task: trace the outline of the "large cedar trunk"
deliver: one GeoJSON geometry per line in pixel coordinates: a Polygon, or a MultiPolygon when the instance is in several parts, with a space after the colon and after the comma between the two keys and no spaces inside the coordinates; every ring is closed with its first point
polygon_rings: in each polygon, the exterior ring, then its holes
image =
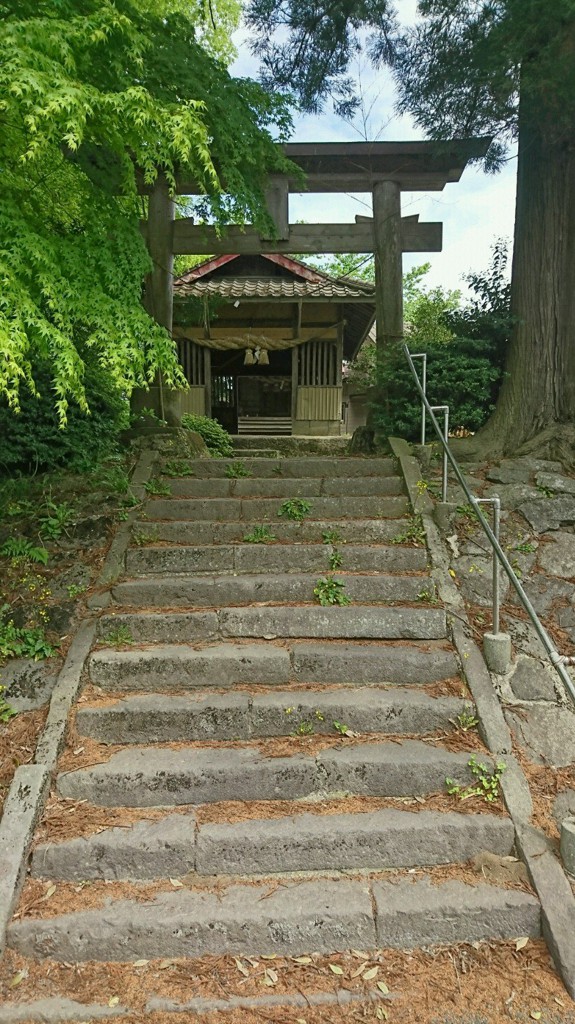
{"type": "Polygon", "coordinates": [[[508,453],[554,425],[572,423],[575,418],[575,133],[569,138],[557,139],[538,124],[542,116],[542,107],[531,117],[522,102],[519,123],[519,144],[516,213],[512,275],[512,312],[515,318],[506,364],[506,372],[495,411],[475,440],[478,453],[508,453]]]}

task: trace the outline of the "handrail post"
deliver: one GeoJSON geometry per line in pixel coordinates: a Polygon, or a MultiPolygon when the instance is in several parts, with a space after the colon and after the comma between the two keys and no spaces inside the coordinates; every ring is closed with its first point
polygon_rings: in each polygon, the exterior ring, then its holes
{"type": "Polygon", "coordinates": [[[421,424],[421,445],[425,447],[426,439],[426,405],[427,383],[427,353],[411,353],[411,359],[422,358],[422,373],[421,386],[423,394],[421,405],[422,409],[421,424]]]}
{"type": "Polygon", "coordinates": [[[442,502],[447,503],[447,487],[448,459],[447,452],[449,436],[449,405],[439,405],[429,407],[434,412],[439,411],[443,411],[444,417],[444,438],[443,457],[442,480],[442,502]]]}

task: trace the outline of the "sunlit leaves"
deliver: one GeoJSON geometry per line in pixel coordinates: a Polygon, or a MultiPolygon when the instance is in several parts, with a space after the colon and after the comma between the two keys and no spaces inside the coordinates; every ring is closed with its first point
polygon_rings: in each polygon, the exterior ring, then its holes
{"type": "Polygon", "coordinates": [[[0,208],[0,395],[17,411],[21,386],[35,390],[30,367],[34,356],[49,360],[53,370],[52,391],[62,423],[70,399],[86,410],[83,362],[77,346],[89,348],[125,394],[162,372],[166,384],[179,381],[175,347],[169,336],[148,317],[141,304],[142,282],[151,265],[138,226],[146,204],[137,196],[135,166],[150,184],[160,168],[172,184],[177,169],[184,170],[203,195],[197,207],[220,225],[229,220],[267,222],[262,198],[268,171],[286,167],[273,138],[285,138],[290,123],[284,99],[267,95],[256,83],[231,79],[224,64],[213,56],[229,52],[224,37],[237,18],[237,0],[142,0],[63,0],[38,6],[33,0],[5,0],[0,7],[0,164],[3,174],[0,208]]]}

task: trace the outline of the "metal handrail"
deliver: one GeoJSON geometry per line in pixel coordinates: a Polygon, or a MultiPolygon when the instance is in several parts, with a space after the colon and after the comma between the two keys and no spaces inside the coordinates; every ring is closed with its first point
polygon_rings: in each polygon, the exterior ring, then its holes
{"type": "Polygon", "coordinates": [[[407,359],[425,410],[430,419],[438,439],[443,449],[444,456],[450,463],[456,478],[477,516],[478,520],[519,599],[520,603],[528,615],[551,663],[557,672],[575,704],[575,684],[565,666],[571,660],[559,654],[525,592],[498,540],[478,505],[478,499],[472,494],[443,434],[420,381],[407,345],[403,343],[403,349],[407,359]]]}

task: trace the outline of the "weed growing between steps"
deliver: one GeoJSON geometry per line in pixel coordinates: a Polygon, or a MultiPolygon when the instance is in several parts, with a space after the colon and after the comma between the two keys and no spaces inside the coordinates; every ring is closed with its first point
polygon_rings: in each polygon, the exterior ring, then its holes
{"type": "Polygon", "coordinates": [[[492,770],[473,755],[468,762],[469,767],[476,781],[473,785],[463,786],[449,778],[445,779],[448,793],[455,796],[460,800],[467,800],[476,797],[488,803],[492,803],[498,800],[500,796],[500,782],[507,765],[503,762],[497,762],[492,770]]]}
{"type": "MultiPolygon", "coordinates": [[[[404,952],[395,950],[351,951],[326,956],[314,954],[291,957],[269,956],[205,956],[198,960],[160,959],[128,964],[95,962],[79,966],[51,961],[36,963],[7,950],[0,966],[0,995],[7,1005],[55,995],[106,1006],[117,998],[130,1012],[118,1019],[124,1024],[140,1022],[148,999],[157,996],[184,1003],[195,997],[227,999],[236,996],[294,995],[343,990],[365,995],[366,1002],[345,1006],[307,1007],[279,1006],[201,1015],[204,1024],[263,1024],[293,1024],[303,1020],[310,1024],[389,1020],[391,1024],[525,1024],[539,1019],[543,1024],[574,1024],[574,1006],[553,969],[543,941],[530,940],[518,949],[516,941],[478,943],[445,950],[404,952]]],[[[153,1014],[144,1016],[148,1024],[188,1024],[193,1015],[153,1014]]]]}
{"type": "Polygon", "coordinates": [[[250,472],[242,461],[236,461],[230,463],[225,470],[225,476],[230,479],[243,478],[247,478],[251,476],[250,472]]]}
{"type": "Polygon", "coordinates": [[[278,511],[277,515],[296,522],[301,522],[310,514],[312,507],[310,502],[300,498],[290,499],[283,502],[278,511]]]}
{"type": "Polygon", "coordinates": [[[169,459],[165,461],[162,470],[162,474],[171,477],[191,477],[195,476],[195,471],[189,462],[181,459],[169,459]]]}
{"type": "Polygon", "coordinates": [[[393,537],[391,543],[401,545],[425,546],[426,542],[425,537],[425,532],[421,515],[415,515],[410,518],[407,528],[393,537]]]}
{"type": "Polygon", "coordinates": [[[144,484],[144,489],[149,496],[162,496],[166,497],[171,496],[171,489],[169,485],[156,478],[152,478],[144,484]]]}
{"type": "Polygon", "coordinates": [[[268,526],[264,524],[260,525],[255,525],[252,530],[243,537],[244,542],[258,544],[271,542],[277,539],[273,534],[268,526]]]}
{"type": "Polygon", "coordinates": [[[351,604],[351,598],[344,593],[345,583],[329,575],[318,580],[314,588],[313,592],[319,604],[323,606],[345,606],[351,604]]]}

